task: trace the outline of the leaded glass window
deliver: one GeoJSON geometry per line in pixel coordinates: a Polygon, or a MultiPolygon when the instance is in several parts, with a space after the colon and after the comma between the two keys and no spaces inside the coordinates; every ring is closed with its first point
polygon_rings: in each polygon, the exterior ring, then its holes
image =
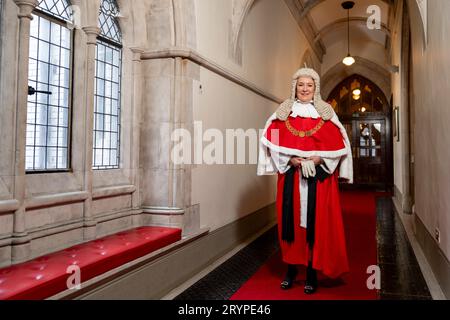
{"type": "Polygon", "coordinates": [[[99,23],[101,30],[101,36],[118,44],[122,44],[122,37],[119,25],[117,21],[117,17],[119,16],[119,8],[117,4],[116,0],[102,0],[100,10],[99,19],[99,23]]]}
{"type": "Polygon", "coordinates": [[[384,113],[389,113],[388,104],[382,91],[371,81],[362,76],[355,74],[341,82],[333,91],[330,95],[328,100],[340,117],[346,116],[350,117],[355,116],[357,117],[365,114],[384,113]]]}
{"type": "Polygon", "coordinates": [[[39,2],[38,9],[42,11],[58,18],[62,19],[66,21],[71,21],[72,19],[72,12],[70,2],[66,0],[40,0],[39,2]]]}
{"type": "Polygon", "coordinates": [[[96,76],[94,122],[94,137],[93,168],[98,170],[101,169],[119,169],[120,157],[121,86],[122,48],[121,41],[122,37],[117,19],[119,13],[119,9],[115,0],[102,0],[99,17],[99,24],[101,29],[101,33],[97,40],[96,57],[96,76]]]}
{"type": "Polygon", "coordinates": [[[72,33],[64,21],[68,21],[72,15],[69,2],[64,0],[42,0],[34,13],[30,28],[29,71],[29,84],[27,118],[26,149],[26,171],[48,171],[67,170],[69,166],[69,155],[71,80],[72,33]]]}

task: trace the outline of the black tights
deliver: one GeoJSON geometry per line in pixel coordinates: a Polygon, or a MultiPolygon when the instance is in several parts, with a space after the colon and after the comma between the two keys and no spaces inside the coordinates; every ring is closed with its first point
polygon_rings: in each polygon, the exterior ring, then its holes
{"type": "MultiPolygon", "coordinates": [[[[306,282],[309,284],[316,285],[317,281],[317,272],[312,266],[312,262],[309,262],[306,272],[306,282]]],[[[288,268],[286,276],[288,278],[294,278],[297,274],[297,266],[292,264],[288,264],[288,268]]]]}
{"type": "Polygon", "coordinates": [[[309,285],[316,286],[317,284],[317,271],[312,267],[312,263],[311,261],[308,265],[306,273],[306,284],[309,285]]]}

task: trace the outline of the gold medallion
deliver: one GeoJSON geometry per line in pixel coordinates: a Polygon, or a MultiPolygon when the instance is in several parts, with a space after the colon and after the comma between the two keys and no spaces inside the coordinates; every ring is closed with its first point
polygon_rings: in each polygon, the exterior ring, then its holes
{"type": "Polygon", "coordinates": [[[288,130],[295,136],[297,136],[301,138],[308,136],[308,137],[313,135],[322,128],[322,127],[325,123],[325,122],[322,118],[320,121],[313,129],[307,131],[303,131],[295,129],[290,123],[288,118],[287,120],[286,118],[285,124],[288,130]]]}

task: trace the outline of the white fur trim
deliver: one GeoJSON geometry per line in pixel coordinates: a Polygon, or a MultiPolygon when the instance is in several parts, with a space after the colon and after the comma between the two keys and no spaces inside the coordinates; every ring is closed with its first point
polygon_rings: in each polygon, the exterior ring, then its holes
{"type": "Polygon", "coordinates": [[[262,136],[261,142],[272,151],[289,155],[307,158],[314,156],[326,157],[331,158],[336,158],[347,154],[347,149],[344,147],[343,149],[332,151],[305,151],[278,146],[273,144],[266,138],[262,136]]]}
{"type": "Polygon", "coordinates": [[[340,150],[332,151],[315,151],[307,152],[294,149],[286,148],[273,145],[265,136],[268,129],[273,120],[277,119],[276,112],[267,120],[259,145],[259,155],[257,169],[257,176],[268,175],[274,175],[279,172],[273,160],[268,151],[277,152],[289,156],[309,157],[314,156],[320,156],[324,158],[340,158],[339,176],[349,181],[347,183],[353,183],[353,162],[351,145],[344,127],[339,120],[336,114],[334,114],[330,121],[337,125],[344,139],[345,148],[340,150]]]}
{"type": "Polygon", "coordinates": [[[337,115],[335,113],[331,120],[334,124],[338,126],[344,139],[344,143],[347,151],[345,155],[341,159],[339,175],[341,178],[346,179],[349,184],[353,183],[353,161],[351,145],[347,133],[345,129],[339,120],[337,115]]]}

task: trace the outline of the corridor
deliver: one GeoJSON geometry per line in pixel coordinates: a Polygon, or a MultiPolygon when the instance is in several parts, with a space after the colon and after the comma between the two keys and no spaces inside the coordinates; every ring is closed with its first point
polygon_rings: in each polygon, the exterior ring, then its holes
{"type": "MultiPolygon", "coordinates": [[[[377,237],[378,241],[377,252],[378,263],[381,268],[381,289],[376,292],[375,299],[388,300],[430,300],[432,297],[414,253],[410,245],[405,231],[394,211],[391,201],[387,195],[377,198],[377,237]]],[[[227,300],[234,297],[240,289],[267,261],[270,257],[275,256],[279,249],[276,228],[271,228],[248,245],[209,273],[196,282],[192,279],[167,295],[164,299],[187,300],[227,300]]],[[[344,290],[341,294],[332,298],[342,300],[349,299],[344,290]]],[[[297,280],[297,286],[301,286],[304,279],[297,280]]],[[[301,296],[285,295],[293,299],[297,299],[301,296]]],[[[272,296],[268,295],[261,300],[270,300],[272,296]]],[[[281,279],[284,270],[277,275],[281,279]]],[[[331,284],[330,286],[340,286],[344,284],[331,284]]],[[[319,299],[330,299],[330,297],[319,297],[319,299]]],[[[277,286],[271,290],[279,290],[277,286]]],[[[281,260],[277,255],[276,259],[281,260]]]]}
{"type": "Polygon", "coordinates": [[[450,296],[450,136],[447,129],[450,116],[446,95],[450,87],[450,0],[0,0],[0,257],[0,300],[231,300],[448,300],[450,296]]]}

